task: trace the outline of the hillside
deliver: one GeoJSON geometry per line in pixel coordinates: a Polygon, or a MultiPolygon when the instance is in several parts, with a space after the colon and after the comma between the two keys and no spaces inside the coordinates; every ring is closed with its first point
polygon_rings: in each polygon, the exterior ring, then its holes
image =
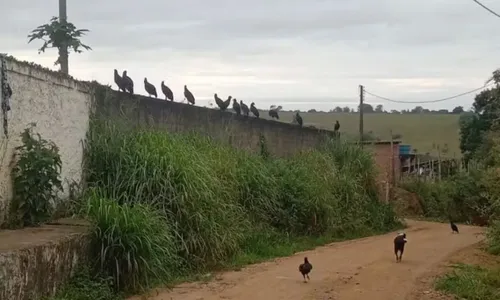
{"type": "MultiPolygon", "coordinates": [[[[432,144],[444,146],[447,143],[449,151],[447,155],[451,157],[460,155],[459,144],[459,130],[458,123],[459,115],[453,114],[373,114],[365,114],[364,121],[364,126],[365,132],[372,131],[374,135],[383,140],[390,140],[390,131],[392,128],[393,134],[399,134],[402,136],[401,140],[406,144],[411,144],[413,149],[418,149],[418,153],[437,153],[432,144]]],[[[332,129],[336,120],[340,121],[341,126],[340,132],[346,135],[357,135],[359,131],[359,115],[356,113],[326,113],[322,112],[310,113],[301,112],[305,127],[312,125],[318,128],[332,129]]],[[[287,122],[291,122],[294,113],[282,111],[280,114],[280,121],[287,122]]],[[[262,117],[269,119],[267,111],[261,113],[262,117]]]]}

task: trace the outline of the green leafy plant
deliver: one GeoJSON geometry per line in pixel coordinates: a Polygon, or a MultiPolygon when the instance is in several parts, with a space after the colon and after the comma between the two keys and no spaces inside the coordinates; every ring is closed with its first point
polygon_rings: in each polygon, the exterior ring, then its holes
{"type": "Polygon", "coordinates": [[[55,296],[47,299],[48,300],[123,300],[122,296],[116,293],[113,287],[113,281],[111,277],[106,277],[98,275],[94,275],[91,269],[87,267],[83,267],[78,269],[70,280],[57,292],[55,296]]]}
{"type": "Polygon", "coordinates": [[[76,53],[80,53],[84,50],[92,50],[91,47],[81,42],[80,38],[88,32],[90,31],[86,29],[78,29],[70,22],[61,22],[58,17],[51,17],[50,23],[41,25],[34,29],[28,36],[28,43],[30,43],[34,40],[39,39],[44,41],[42,46],[38,50],[39,54],[44,52],[48,48],[57,48],[59,51],[59,56],[54,65],[61,65],[61,68],[64,73],[68,73],[67,68],[67,55],[68,49],[72,49],[76,53]]]}
{"type": "Polygon", "coordinates": [[[45,221],[50,217],[52,208],[55,206],[57,198],[57,192],[63,190],[60,178],[61,166],[62,164],[58,148],[54,143],[43,139],[38,133],[34,134],[32,130],[35,125],[31,123],[31,126],[25,129],[21,135],[22,145],[16,148],[16,164],[12,171],[13,183],[13,194],[12,212],[18,225],[23,226],[30,226],[37,225],[45,221]]]}

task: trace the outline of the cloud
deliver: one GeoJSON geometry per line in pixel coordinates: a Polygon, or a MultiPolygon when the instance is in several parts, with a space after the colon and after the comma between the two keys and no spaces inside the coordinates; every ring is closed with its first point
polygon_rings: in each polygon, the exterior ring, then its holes
{"type": "MultiPolygon", "coordinates": [[[[436,0],[423,2],[419,0],[286,0],[265,1],[261,0],[204,0],[167,1],[151,0],[136,1],[126,0],[112,0],[106,1],[88,0],[84,1],[68,1],[68,18],[78,27],[92,30],[83,40],[92,47],[94,51],[70,56],[70,72],[77,77],[112,84],[112,69],[127,69],[137,85],[141,87],[144,76],[158,86],[163,79],[171,86],[177,99],[182,99],[182,86],[187,83],[202,105],[207,105],[214,92],[256,102],[261,107],[282,103],[286,109],[329,109],[338,105],[356,106],[359,83],[371,91],[387,98],[413,101],[439,99],[479,87],[498,65],[498,19],[492,16],[471,1],[460,1],[450,4],[449,0],[436,0]]],[[[52,67],[58,51],[48,50],[45,54],[37,55],[38,42],[27,45],[26,36],[31,29],[47,21],[58,12],[57,2],[19,0],[9,3],[0,22],[0,52],[4,52],[52,67]]],[[[452,101],[426,105],[431,108],[470,106],[474,95],[468,95],[452,101]]],[[[394,104],[367,97],[367,102],[384,104],[388,108],[409,108],[416,104],[394,104]]],[[[500,5],[493,0],[482,0],[492,9],[500,11],[500,5]]]]}

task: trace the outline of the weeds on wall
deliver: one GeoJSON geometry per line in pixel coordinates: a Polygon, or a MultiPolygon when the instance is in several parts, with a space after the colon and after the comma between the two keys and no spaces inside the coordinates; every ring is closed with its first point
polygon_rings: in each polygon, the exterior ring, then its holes
{"type": "Polygon", "coordinates": [[[52,210],[56,203],[57,197],[57,192],[63,189],[60,178],[61,166],[62,164],[58,148],[54,143],[44,139],[38,134],[33,132],[34,123],[21,133],[21,139],[22,145],[16,148],[15,160],[16,164],[12,171],[13,185],[13,200],[11,206],[11,226],[17,227],[30,226],[36,226],[50,218],[52,210]]]}
{"type": "Polygon", "coordinates": [[[269,153],[267,142],[265,136],[262,134],[260,134],[259,138],[260,154],[263,159],[268,159],[270,156],[270,151],[269,153]]]}

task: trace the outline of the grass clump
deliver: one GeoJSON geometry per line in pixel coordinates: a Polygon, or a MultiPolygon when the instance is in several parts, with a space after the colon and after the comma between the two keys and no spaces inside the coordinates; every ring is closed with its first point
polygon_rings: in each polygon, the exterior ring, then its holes
{"type": "Polygon", "coordinates": [[[134,291],[148,285],[150,280],[160,280],[172,278],[180,262],[176,250],[176,246],[172,230],[168,221],[163,215],[145,205],[139,204],[132,206],[128,204],[119,205],[117,201],[105,198],[96,191],[91,191],[87,199],[85,215],[93,222],[92,249],[92,257],[97,257],[96,266],[100,272],[114,278],[113,285],[118,289],[128,291],[134,291]]]}
{"type": "Polygon", "coordinates": [[[115,124],[102,122],[92,124],[86,146],[87,184],[94,189],[88,198],[88,215],[96,222],[95,242],[102,249],[112,249],[112,254],[104,251],[99,255],[107,273],[123,286],[124,282],[116,278],[123,274],[111,270],[118,258],[120,267],[125,269],[129,282],[144,282],[153,270],[161,270],[156,278],[168,281],[172,276],[183,276],[216,267],[232,266],[292,253],[334,240],[356,237],[394,229],[400,226],[391,207],[379,202],[375,182],[375,167],[371,156],[355,146],[336,142],[326,143],[321,149],[306,151],[285,159],[279,159],[243,151],[198,135],[171,134],[161,131],[138,129],[123,130],[115,124]],[[129,252],[134,255],[137,262],[143,258],[146,262],[138,268],[130,268],[129,252]]]}
{"type": "Polygon", "coordinates": [[[455,266],[455,270],[441,278],[436,282],[436,289],[452,294],[461,299],[476,300],[493,300],[500,299],[500,268],[492,269],[487,269],[477,266],[460,264],[455,266]]]}
{"type": "Polygon", "coordinates": [[[495,221],[490,226],[487,231],[487,239],[488,251],[492,254],[496,255],[500,255],[500,221],[495,221]]]}

